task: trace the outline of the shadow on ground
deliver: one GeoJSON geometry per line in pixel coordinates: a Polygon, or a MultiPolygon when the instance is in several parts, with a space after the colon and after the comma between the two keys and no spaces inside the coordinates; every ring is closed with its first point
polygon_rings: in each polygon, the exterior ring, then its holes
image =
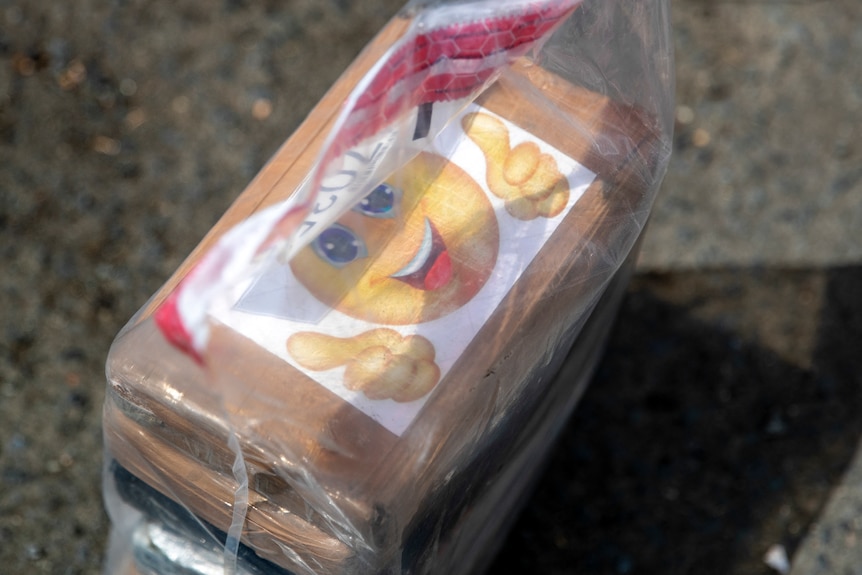
{"type": "Polygon", "coordinates": [[[822,272],[745,270],[640,276],[634,280],[601,368],[555,448],[549,467],[490,572],[721,574],[769,574],[761,558],[772,543],[781,543],[794,552],[853,457],[862,431],[862,382],[857,365],[862,343],[862,267],[848,267],[822,272]]]}

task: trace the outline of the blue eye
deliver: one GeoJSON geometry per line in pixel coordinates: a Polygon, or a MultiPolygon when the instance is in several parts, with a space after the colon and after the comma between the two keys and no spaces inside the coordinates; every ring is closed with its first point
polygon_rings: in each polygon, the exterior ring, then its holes
{"type": "Polygon", "coordinates": [[[357,204],[354,210],[367,216],[378,218],[392,218],[395,214],[395,206],[401,191],[387,184],[382,184],[377,187],[357,204]]]}
{"type": "Polygon", "coordinates": [[[338,224],[334,224],[319,235],[312,243],[312,249],[323,260],[337,268],[343,267],[355,260],[367,256],[367,249],[363,241],[350,229],[338,224]]]}

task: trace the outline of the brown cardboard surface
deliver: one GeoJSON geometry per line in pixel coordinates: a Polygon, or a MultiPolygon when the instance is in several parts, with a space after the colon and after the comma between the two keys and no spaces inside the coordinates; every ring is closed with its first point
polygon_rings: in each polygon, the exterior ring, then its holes
{"type": "MultiPolygon", "coordinates": [[[[655,129],[645,115],[572,85],[527,62],[519,62],[483,95],[479,103],[547,141],[597,173],[598,177],[442,382],[411,427],[399,438],[284,362],[229,329],[215,328],[212,341],[214,362],[203,372],[168,347],[145,314],[115,342],[111,361],[113,401],[118,408],[106,410],[105,428],[112,457],[155,487],[224,530],[229,526],[235,483],[229,469],[234,456],[226,447],[230,427],[238,429],[250,475],[251,504],[243,540],[269,559],[290,569],[297,566],[270,544],[278,540],[305,555],[319,558],[333,573],[348,569],[354,554],[338,540],[334,522],[382,549],[401,538],[401,531],[442,478],[461,461],[475,456],[482,438],[507,421],[519,402],[527,403],[544,389],[523,387],[543,373],[550,351],[565,339],[562,334],[591,309],[608,274],[600,246],[617,244],[624,233],[635,237],[639,231],[621,226],[648,186],[658,152],[655,129]],[[523,345],[525,339],[548,344],[523,345]]],[[[288,196],[307,171],[340,99],[404,23],[396,21],[341,79],[151,303],[149,313],[211,243],[231,225],[265,205],[288,196]]]]}

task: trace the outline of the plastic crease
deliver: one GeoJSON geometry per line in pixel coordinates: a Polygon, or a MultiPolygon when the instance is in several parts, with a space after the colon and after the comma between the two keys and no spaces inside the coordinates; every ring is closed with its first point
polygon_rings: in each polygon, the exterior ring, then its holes
{"type": "Polygon", "coordinates": [[[236,430],[231,428],[228,439],[228,446],[235,456],[232,467],[233,476],[236,482],[237,487],[234,494],[234,499],[232,507],[232,518],[224,547],[224,569],[225,575],[237,575],[237,557],[242,533],[245,525],[249,504],[249,480],[243,452],[238,440],[236,430]]]}

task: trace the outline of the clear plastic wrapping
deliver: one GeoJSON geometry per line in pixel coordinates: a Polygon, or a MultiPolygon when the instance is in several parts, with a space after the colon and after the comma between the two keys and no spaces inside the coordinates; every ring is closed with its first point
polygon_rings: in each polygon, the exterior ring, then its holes
{"type": "Polygon", "coordinates": [[[673,75],[666,2],[604,0],[411,2],[369,45],[174,275],[115,338],[107,363],[105,500],[114,525],[106,572],[303,574],[416,573],[478,573],[492,556],[550,445],[591,374],[620,299],[671,150],[673,75]]]}

